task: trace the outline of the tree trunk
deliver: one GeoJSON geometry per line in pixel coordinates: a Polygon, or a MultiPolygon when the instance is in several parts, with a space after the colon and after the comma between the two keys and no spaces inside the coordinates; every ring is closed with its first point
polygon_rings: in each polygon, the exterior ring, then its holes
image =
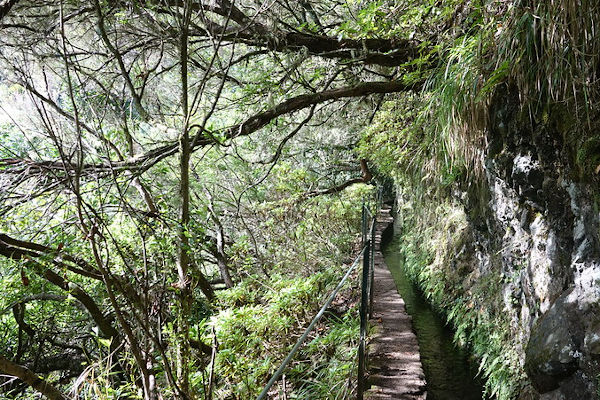
{"type": "Polygon", "coordinates": [[[225,235],[223,226],[219,218],[214,209],[212,196],[208,190],[205,191],[208,201],[208,208],[211,218],[215,224],[216,238],[216,242],[213,255],[216,259],[220,274],[227,288],[233,288],[234,283],[229,270],[228,258],[225,252],[225,235]]]}
{"type": "Polygon", "coordinates": [[[7,375],[16,377],[30,386],[51,400],[68,400],[68,398],[52,385],[27,368],[18,364],[14,363],[0,354],[0,371],[7,375]]]}
{"type": "Polygon", "coordinates": [[[178,320],[178,331],[179,341],[177,351],[177,371],[180,394],[186,398],[190,398],[189,375],[190,350],[189,319],[192,303],[191,279],[189,275],[189,267],[190,263],[188,230],[190,221],[190,185],[189,175],[191,150],[188,125],[189,121],[188,88],[188,70],[187,66],[188,58],[188,36],[187,32],[189,21],[189,12],[188,7],[184,6],[181,22],[182,23],[179,47],[181,67],[181,84],[182,90],[181,94],[182,114],[182,131],[179,138],[180,160],[180,186],[179,190],[181,204],[180,217],[180,224],[178,232],[178,268],[180,306],[178,320]]]}
{"type": "Polygon", "coordinates": [[[228,264],[226,256],[220,252],[216,256],[218,266],[220,273],[220,275],[224,282],[227,288],[232,288],[234,285],[234,283],[230,273],[228,264]]]}

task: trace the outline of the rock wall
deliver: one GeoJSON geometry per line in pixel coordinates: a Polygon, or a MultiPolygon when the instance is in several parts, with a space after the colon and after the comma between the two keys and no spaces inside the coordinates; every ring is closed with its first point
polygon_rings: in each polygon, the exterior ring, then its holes
{"type": "Polygon", "coordinates": [[[596,399],[600,356],[600,256],[598,198],[598,189],[592,182],[586,183],[578,179],[572,150],[562,142],[574,133],[560,119],[562,115],[549,115],[543,123],[535,124],[519,115],[519,104],[516,95],[504,90],[498,93],[491,108],[485,169],[487,182],[490,190],[489,209],[486,220],[488,229],[480,233],[496,244],[489,248],[501,248],[502,271],[511,275],[516,268],[520,269],[517,280],[503,286],[506,310],[511,313],[512,321],[525,343],[524,366],[531,383],[544,399],[596,399]]]}
{"type": "Polygon", "coordinates": [[[490,106],[483,177],[477,182],[465,182],[450,195],[453,202],[462,204],[468,226],[462,240],[454,241],[453,258],[445,262],[445,275],[460,274],[457,293],[447,295],[456,299],[468,297],[484,278],[499,279],[495,294],[499,304],[481,306],[490,312],[507,317],[511,339],[509,345],[518,354],[523,380],[515,391],[518,399],[569,400],[598,399],[600,372],[600,292],[599,189],[593,178],[582,177],[569,138],[576,134],[568,124],[568,114],[547,112],[540,123],[532,122],[527,113],[522,112],[516,92],[503,87],[497,93],[490,106]]]}
{"type": "MultiPolygon", "coordinates": [[[[485,157],[485,173],[490,197],[485,201],[489,211],[484,214],[485,225],[479,225],[479,233],[486,241],[483,251],[489,253],[499,251],[502,275],[515,278],[502,285],[505,310],[510,314],[513,327],[519,335],[516,339],[524,348],[524,368],[531,383],[542,399],[597,399],[597,376],[600,372],[600,244],[598,234],[599,219],[596,187],[591,183],[580,182],[574,170],[572,151],[563,142],[572,132],[564,131],[560,115],[550,116],[543,122],[536,124],[520,115],[518,97],[506,89],[497,94],[490,110],[490,125],[487,133],[488,147],[485,157]]],[[[473,203],[482,202],[480,198],[469,200],[473,203]]]]}

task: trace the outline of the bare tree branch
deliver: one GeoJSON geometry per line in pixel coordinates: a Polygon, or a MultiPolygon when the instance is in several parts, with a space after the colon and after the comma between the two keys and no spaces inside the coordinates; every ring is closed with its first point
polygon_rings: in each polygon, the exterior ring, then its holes
{"type": "Polygon", "coordinates": [[[0,232],[0,243],[3,243],[14,246],[14,251],[25,256],[33,258],[43,258],[52,257],[56,263],[68,270],[77,274],[98,280],[102,280],[102,276],[98,270],[81,258],[72,256],[61,249],[62,245],[55,249],[36,243],[21,240],[13,238],[0,232]],[[65,261],[74,265],[70,265],[63,262],[65,261]]]}
{"type": "MultiPolygon", "coordinates": [[[[344,98],[360,97],[380,93],[390,93],[419,90],[421,87],[421,83],[408,84],[398,81],[388,82],[369,82],[356,85],[296,96],[282,102],[278,105],[265,111],[255,114],[241,123],[212,134],[205,131],[198,130],[197,134],[192,140],[195,144],[192,151],[214,143],[214,138],[217,134],[226,140],[249,135],[261,129],[274,120],[279,117],[314,105],[344,98]]],[[[179,142],[170,143],[124,161],[98,163],[98,164],[84,163],[81,169],[83,174],[93,176],[130,171],[144,172],[163,159],[178,153],[179,149],[179,142]]],[[[20,173],[27,170],[31,173],[44,173],[48,171],[75,171],[78,166],[72,163],[63,161],[40,161],[13,159],[2,159],[0,163],[1,173],[9,174],[20,173]]],[[[198,127],[193,125],[189,128],[198,127]]]]}
{"type": "Polygon", "coordinates": [[[348,187],[360,183],[368,183],[372,178],[372,174],[369,169],[366,160],[362,159],[360,162],[361,165],[362,177],[358,178],[351,179],[343,183],[327,189],[314,191],[309,192],[304,195],[304,198],[308,198],[323,195],[339,193],[348,187]]]}
{"type": "Polygon", "coordinates": [[[63,290],[68,292],[82,304],[103,333],[108,337],[114,337],[118,340],[120,336],[118,332],[100,309],[93,298],[78,285],[69,281],[50,269],[31,259],[37,254],[11,245],[0,238],[0,255],[15,260],[25,260],[25,266],[30,268],[51,283],[63,290]]]}
{"type": "Polygon", "coordinates": [[[24,366],[15,363],[0,354],[0,371],[8,375],[13,376],[18,378],[51,400],[68,400],[68,398],[55,387],[45,380],[24,366]]]}
{"type": "Polygon", "coordinates": [[[135,89],[128,71],[125,65],[122,55],[116,47],[111,42],[106,31],[104,20],[105,19],[99,2],[96,0],[94,4],[96,12],[98,33],[105,45],[112,54],[117,62],[119,69],[132,98],[136,109],[143,120],[147,120],[149,117],[148,113],[142,105],[140,96],[135,89]]]}

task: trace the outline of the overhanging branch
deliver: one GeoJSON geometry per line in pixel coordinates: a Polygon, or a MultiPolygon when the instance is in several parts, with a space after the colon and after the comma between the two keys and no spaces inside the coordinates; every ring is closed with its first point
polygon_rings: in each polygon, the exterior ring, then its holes
{"type": "Polygon", "coordinates": [[[309,198],[318,196],[338,193],[351,186],[355,184],[362,183],[366,183],[370,182],[372,178],[372,174],[365,159],[362,159],[360,162],[362,174],[362,177],[358,178],[351,179],[341,184],[332,187],[327,189],[319,190],[312,191],[305,194],[303,198],[309,198]]]}
{"type": "MultiPolygon", "coordinates": [[[[361,97],[370,95],[420,90],[422,83],[409,84],[398,81],[379,81],[363,83],[353,86],[327,90],[315,93],[304,94],[287,99],[274,107],[251,116],[243,122],[216,132],[210,133],[199,130],[192,140],[192,152],[215,143],[214,137],[218,136],[226,140],[249,135],[259,130],[277,118],[309,107],[314,105],[345,98],[361,97]]],[[[81,174],[93,177],[129,171],[142,173],[164,159],[179,152],[178,143],[174,141],[163,146],[153,149],[144,154],[133,157],[123,161],[84,164],[81,169],[81,174]]],[[[55,160],[41,161],[8,159],[0,160],[0,173],[8,174],[27,171],[31,173],[62,173],[67,172],[72,173],[76,172],[77,165],[55,160]]]]}
{"type": "Polygon", "coordinates": [[[69,399],[55,387],[32,371],[25,367],[13,362],[1,355],[0,356],[0,371],[7,375],[16,377],[30,386],[51,400],[66,400],[69,399]]]}

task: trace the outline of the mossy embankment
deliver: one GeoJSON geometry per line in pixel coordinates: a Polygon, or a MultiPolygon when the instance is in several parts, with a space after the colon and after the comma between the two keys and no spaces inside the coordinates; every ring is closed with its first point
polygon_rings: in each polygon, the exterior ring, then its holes
{"type": "Polygon", "coordinates": [[[376,165],[379,176],[392,182],[397,194],[397,219],[408,273],[435,306],[441,310],[457,329],[456,339],[470,349],[480,365],[488,393],[499,399],[573,398],[592,399],[598,396],[599,354],[597,349],[600,308],[600,252],[598,206],[598,107],[600,96],[589,78],[598,76],[600,63],[595,39],[593,21],[599,16],[597,7],[565,0],[553,3],[524,1],[509,5],[478,7],[466,1],[460,17],[472,22],[471,28],[458,33],[438,49],[439,64],[432,69],[420,94],[400,94],[384,102],[361,140],[361,153],[376,165]],[[560,327],[551,338],[548,327],[560,327]]]}

